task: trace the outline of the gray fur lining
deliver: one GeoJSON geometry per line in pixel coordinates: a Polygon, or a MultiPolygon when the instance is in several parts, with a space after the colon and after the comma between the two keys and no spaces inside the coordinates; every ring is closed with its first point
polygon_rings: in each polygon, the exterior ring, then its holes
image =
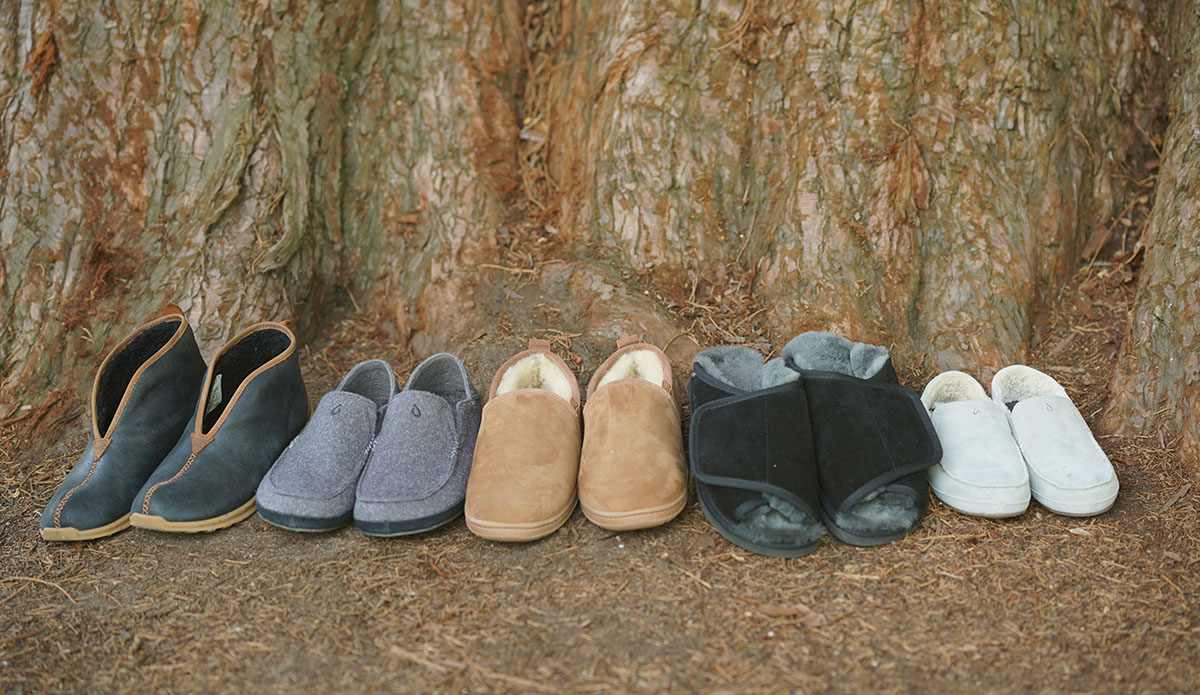
{"type": "Polygon", "coordinates": [[[888,350],[881,346],[854,342],[844,337],[826,332],[805,332],[790,340],[782,351],[782,357],[791,359],[799,369],[835,372],[868,380],[882,369],[889,359],[888,350]]]}
{"type": "Polygon", "coordinates": [[[737,390],[754,391],[797,380],[800,375],[785,365],[782,359],[777,358],[764,363],[764,356],[757,351],[747,347],[733,346],[722,346],[705,350],[696,355],[695,362],[700,365],[711,375],[737,390]]]}

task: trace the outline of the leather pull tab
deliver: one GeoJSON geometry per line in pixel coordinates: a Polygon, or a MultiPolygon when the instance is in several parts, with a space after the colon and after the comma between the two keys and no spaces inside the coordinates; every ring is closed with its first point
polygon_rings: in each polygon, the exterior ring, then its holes
{"type": "Polygon", "coordinates": [[[643,341],[641,335],[632,333],[624,336],[617,341],[616,345],[618,349],[641,342],[643,341]]]}
{"type": "Polygon", "coordinates": [[[106,437],[98,438],[93,441],[94,461],[98,461],[111,443],[111,439],[106,437]]]}
{"type": "Polygon", "coordinates": [[[204,448],[213,441],[213,437],[211,435],[197,432],[193,432],[191,435],[192,455],[196,455],[204,448]]]}
{"type": "Polygon", "coordinates": [[[183,309],[174,303],[169,302],[164,304],[160,311],[160,315],[184,315],[183,309]]]}
{"type": "Polygon", "coordinates": [[[528,343],[529,350],[544,350],[549,351],[551,347],[551,342],[548,340],[536,338],[531,338],[528,343]]]}

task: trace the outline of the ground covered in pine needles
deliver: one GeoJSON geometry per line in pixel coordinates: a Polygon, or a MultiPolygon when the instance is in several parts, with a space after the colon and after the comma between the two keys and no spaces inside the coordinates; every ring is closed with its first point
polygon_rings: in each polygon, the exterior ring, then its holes
{"type": "MultiPolygon", "coordinates": [[[[425,536],[389,540],[368,538],[351,527],[317,537],[278,530],[257,518],[212,535],[176,536],[133,529],[97,542],[50,545],[38,537],[38,512],[86,442],[84,418],[28,410],[0,427],[0,688],[5,693],[150,691],[179,693],[260,692],[517,692],[904,693],[922,690],[957,692],[1168,693],[1194,691],[1200,683],[1200,512],[1193,480],[1161,432],[1134,439],[1100,437],[1119,474],[1123,491],[1111,512],[1089,520],[1055,516],[1036,506],[1017,519],[996,521],[961,516],[934,500],[920,530],[903,541],[879,548],[854,548],[827,537],[818,553],[792,561],[759,556],[730,545],[708,525],[694,499],[677,520],[660,529],[615,535],[591,525],[578,511],[557,534],[537,543],[505,546],[477,539],[458,521],[425,536]],[[62,433],[44,445],[46,431],[62,433]]],[[[1120,263],[1095,263],[1080,271],[1038,322],[1030,362],[1060,379],[1092,423],[1103,403],[1132,291],[1131,273],[1120,263]]],[[[374,318],[349,310],[326,341],[307,347],[301,357],[314,403],[357,359],[386,356],[404,378],[416,362],[374,318]]],[[[605,341],[515,324],[509,335],[481,336],[461,349],[481,391],[498,365],[531,335],[548,337],[580,367],[581,383],[612,348],[605,341]]],[[[733,322],[700,320],[706,313],[741,310],[735,301],[722,308],[693,305],[692,338],[706,346],[717,338],[701,328],[733,322]]],[[[747,342],[780,345],[790,336],[754,335],[753,322],[743,322],[747,342]]],[[[931,373],[899,364],[907,384],[919,391],[931,373]]],[[[84,385],[60,398],[81,402],[84,385]]]]}

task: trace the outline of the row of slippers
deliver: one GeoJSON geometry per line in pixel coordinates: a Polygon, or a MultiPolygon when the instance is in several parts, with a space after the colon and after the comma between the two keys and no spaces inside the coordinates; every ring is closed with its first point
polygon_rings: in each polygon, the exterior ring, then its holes
{"type": "MultiPolygon", "coordinates": [[[[337,388],[320,399],[310,421],[292,333],[280,324],[260,323],[233,337],[206,366],[183,314],[174,312],[139,328],[110,352],[97,374],[91,396],[93,439],[48,503],[40,525],[47,540],[83,540],[108,535],[131,525],[162,531],[197,532],[227,527],[257,511],[270,523],[296,531],[324,531],[352,521],[367,534],[390,537],[427,531],[464,514],[470,531],[494,541],[528,541],[547,536],[564,523],[578,502],[588,519],[609,530],[627,530],[661,525],[678,515],[687,500],[687,470],[670,362],[661,350],[630,335],[595,372],[581,414],[578,381],[546,341],[536,341],[497,370],[484,406],[459,358],[443,352],[420,363],[401,390],[386,362],[371,359],[354,367],[337,388]]],[[[774,360],[743,346],[716,347],[697,354],[691,375],[690,464],[702,510],[720,533],[740,546],[768,555],[799,556],[814,551],[826,530],[851,545],[879,545],[902,537],[917,527],[927,506],[928,488],[956,510],[987,516],[1009,516],[1025,511],[1031,494],[1054,512],[1087,515],[1109,508],[1118,488],[1111,466],[1062,388],[1048,376],[1019,364],[997,373],[991,400],[968,374],[948,372],[931,381],[922,397],[899,385],[887,349],[812,331],[791,340],[774,360]]]]}

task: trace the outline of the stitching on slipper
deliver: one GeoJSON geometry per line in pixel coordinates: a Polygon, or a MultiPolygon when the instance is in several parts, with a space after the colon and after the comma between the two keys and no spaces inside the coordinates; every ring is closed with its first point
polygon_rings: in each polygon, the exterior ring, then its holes
{"type": "Polygon", "coordinates": [[[151,497],[157,489],[164,485],[175,481],[183,475],[188,469],[196,456],[197,452],[193,452],[180,470],[169,479],[156,484],[149,489],[143,501],[142,510],[142,514],[148,514],[148,509],[151,497]]]}
{"type": "Polygon", "coordinates": [[[85,485],[90,479],[94,473],[98,465],[98,458],[94,458],[88,474],[85,479],[67,493],[56,507],[55,512],[53,516],[53,520],[56,527],[61,527],[60,516],[62,510],[69,499],[74,493],[85,485]]]}

